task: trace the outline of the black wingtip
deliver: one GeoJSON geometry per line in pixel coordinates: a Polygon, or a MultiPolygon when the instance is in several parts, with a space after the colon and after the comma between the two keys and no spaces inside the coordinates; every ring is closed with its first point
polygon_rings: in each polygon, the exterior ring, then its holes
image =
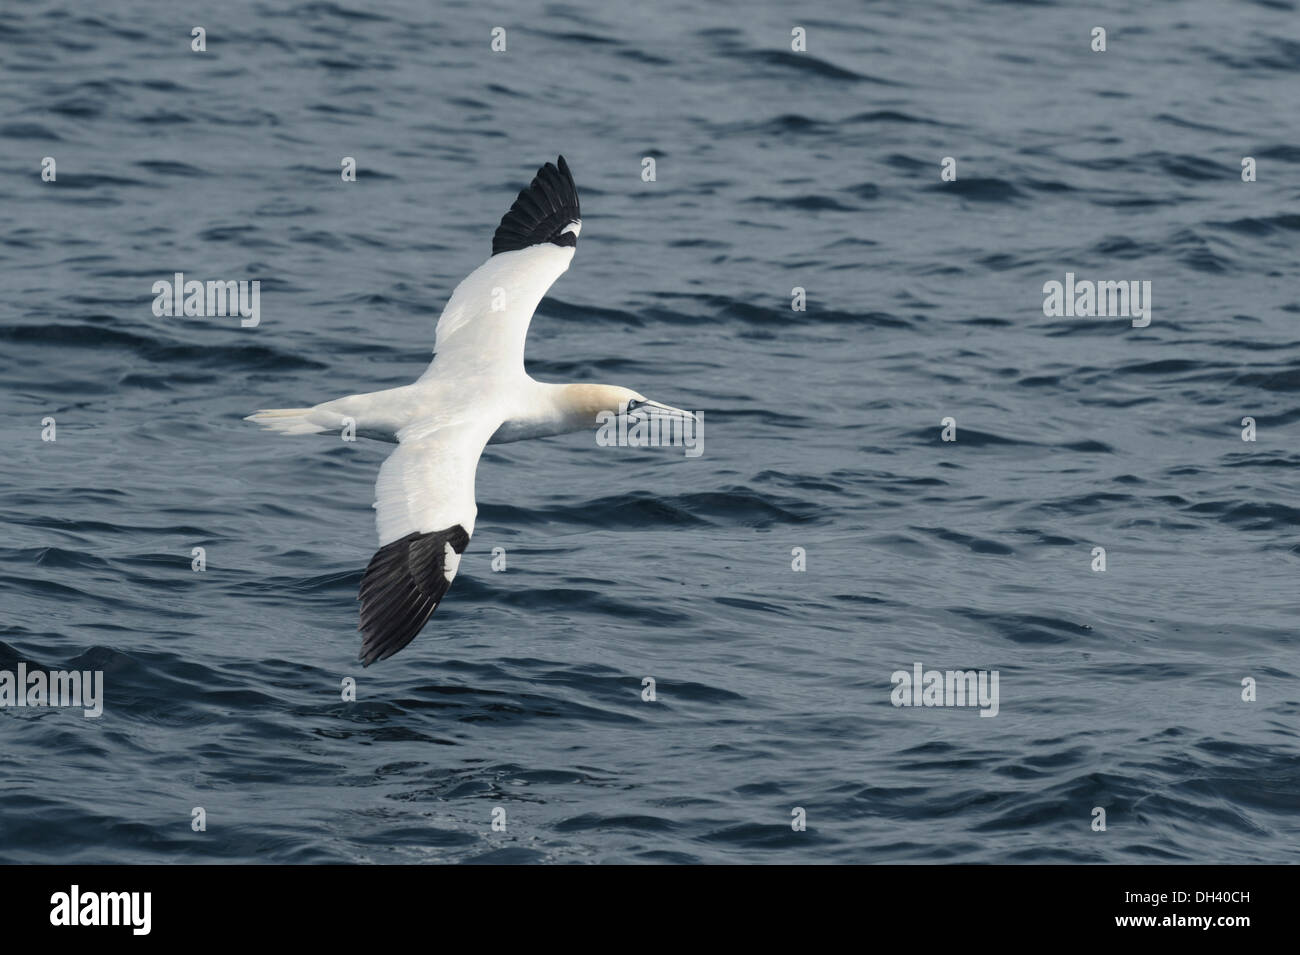
{"type": "Polygon", "coordinates": [[[390,657],[410,643],[423,627],[449,589],[451,581],[446,578],[446,549],[449,545],[456,554],[464,553],[470,537],[460,524],[442,531],[423,533],[415,532],[381,547],[373,556],[363,576],[358,597],[362,603],[359,629],[364,635],[358,658],[364,666],[390,657]]]}
{"type": "Polygon", "coordinates": [[[547,162],[539,170],[528,187],[520,192],[514,203],[501,221],[494,235],[492,254],[518,250],[545,243],[567,246],[576,246],[576,234],[562,230],[581,218],[577,188],[565,158],[561,154],[555,164],[547,162]]]}

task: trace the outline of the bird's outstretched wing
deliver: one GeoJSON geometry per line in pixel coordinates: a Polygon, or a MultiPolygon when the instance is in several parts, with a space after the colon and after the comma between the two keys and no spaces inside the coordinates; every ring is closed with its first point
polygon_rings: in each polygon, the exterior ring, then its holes
{"type": "Polygon", "coordinates": [[[567,269],[573,257],[581,228],[580,207],[576,186],[566,161],[560,156],[557,164],[545,164],[503,217],[494,235],[492,256],[457,286],[437,323],[434,361],[421,379],[436,375],[465,376],[505,370],[522,372],[525,341],[533,312],[553,283],[567,269]]]}
{"type": "Polygon", "coordinates": [[[362,645],[359,658],[367,665],[397,653],[417,635],[449,588],[472,532],[475,517],[474,476],[482,450],[503,419],[492,406],[499,384],[524,376],[523,355],[529,322],[538,303],[572,260],[581,226],[578,192],[567,164],[562,156],[556,165],[545,164],[502,219],[494,237],[492,257],[458,285],[437,324],[434,361],[421,379],[442,379],[441,398],[453,403],[438,409],[438,419],[398,432],[399,446],[381,467],[376,488],[377,523],[381,545],[364,573],[360,589],[362,645]]]}
{"type": "Polygon", "coordinates": [[[417,635],[449,589],[473,530],[476,513],[474,482],[478,459],[496,424],[486,421],[472,424],[452,424],[427,433],[399,435],[400,444],[381,466],[376,486],[376,519],[380,543],[363,576],[358,598],[361,602],[359,630],[364,634],[359,657],[364,665],[388,658],[403,648],[417,635]]]}

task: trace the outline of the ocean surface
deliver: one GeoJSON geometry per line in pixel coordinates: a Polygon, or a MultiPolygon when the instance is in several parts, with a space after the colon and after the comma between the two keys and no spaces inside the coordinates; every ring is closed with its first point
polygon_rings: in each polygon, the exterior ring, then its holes
{"type": "Polygon", "coordinates": [[[0,440],[0,669],[103,671],[103,716],[66,708],[0,707],[0,862],[1115,863],[1294,862],[1300,859],[1300,496],[1300,113],[1300,16],[1290,0],[1249,3],[668,3],[16,2],[0,17],[0,440]],[[376,542],[371,501],[384,443],[265,434],[242,416],[410,383],[423,372],[449,291],[488,256],[494,226],[539,165],[563,153],[579,183],[584,225],[575,261],[540,307],[529,338],[529,371],[540,380],[615,383],[704,415],[704,449],[602,447],[587,433],[488,448],[477,471],[478,525],[453,588],[420,637],[390,661],[359,667],[356,590],[376,542]],[[1150,281],[1151,321],[1044,315],[1044,284],[1075,279],[1150,281]],[[261,281],[260,318],[154,316],[153,283],[186,279],[261,281]],[[999,708],[892,705],[893,673],[924,669],[997,671],[999,708]]]}

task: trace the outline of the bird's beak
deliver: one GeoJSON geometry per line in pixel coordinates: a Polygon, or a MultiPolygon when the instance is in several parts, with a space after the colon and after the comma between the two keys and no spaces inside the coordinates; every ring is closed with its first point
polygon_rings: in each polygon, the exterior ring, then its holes
{"type": "Polygon", "coordinates": [[[634,414],[643,412],[651,409],[658,414],[673,417],[679,417],[693,421],[698,420],[694,414],[684,410],[665,405],[656,401],[646,400],[640,404],[639,408],[634,409],[634,414]]]}

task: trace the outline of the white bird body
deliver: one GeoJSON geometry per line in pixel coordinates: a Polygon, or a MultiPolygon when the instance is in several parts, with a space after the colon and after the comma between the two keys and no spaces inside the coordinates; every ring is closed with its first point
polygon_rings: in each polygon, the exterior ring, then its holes
{"type": "Polygon", "coordinates": [[[576,188],[562,156],[557,167],[547,163],[505,216],[494,238],[494,254],[456,287],[436,326],[434,359],[418,381],[402,387],[344,397],[308,408],[263,410],[249,417],[271,430],[291,435],[342,431],[399,445],[381,466],[376,485],[376,522],[380,546],[362,580],[362,659],[366,664],[393,655],[415,637],[448,589],[473,532],[476,515],[475,473],[485,445],[559,434],[595,427],[598,413],[629,414],[637,403],[670,414],[693,416],[646,399],[630,389],[594,384],[551,384],[534,381],[523,368],[528,325],[539,302],[572,261],[581,224],[576,188]]]}

